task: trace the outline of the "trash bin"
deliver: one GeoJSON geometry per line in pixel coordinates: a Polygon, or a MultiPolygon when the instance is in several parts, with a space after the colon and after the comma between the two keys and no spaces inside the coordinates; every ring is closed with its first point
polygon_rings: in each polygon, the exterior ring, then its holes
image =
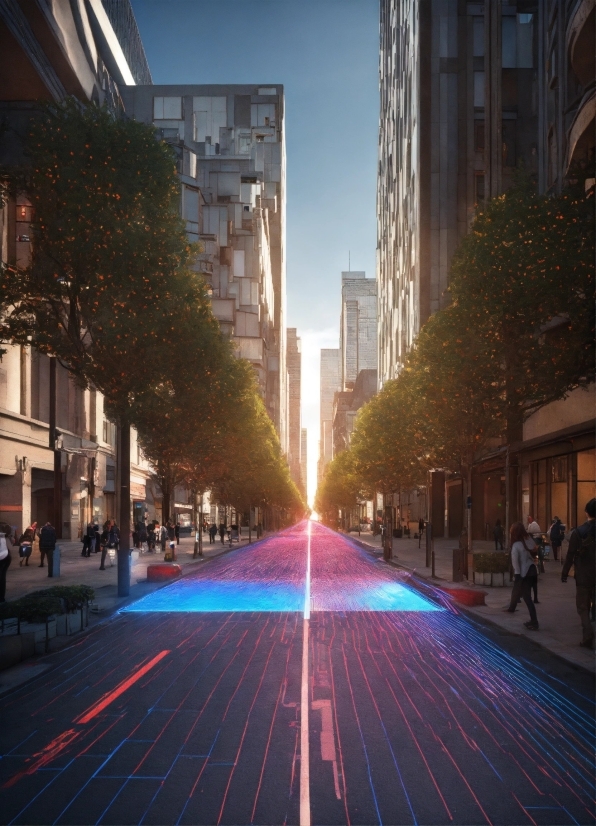
{"type": "Polygon", "coordinates": [[[60,558],[61,554],[59,545],[56,545],[53,552],[53,556],[52,577],[60,577],[60,558]]]}
{"type": "Polygon", "coordinates": [[[464,552],[459,548],[453,550],[453,561],[452,580],[455,582],[459,582],[463,581],[464,575],[464,552]]]}

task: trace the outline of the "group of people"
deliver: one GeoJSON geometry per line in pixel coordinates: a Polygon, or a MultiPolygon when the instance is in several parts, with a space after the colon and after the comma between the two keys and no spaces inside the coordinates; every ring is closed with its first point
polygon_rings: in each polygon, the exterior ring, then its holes
{"type": "Polygon", "coordinates": [[[18,550],[20,566],[28,566],[35,540],[38,539],[41,557],[40,567],[45,567],[45,560],[47,559],[48,576],[53,578],[54,556],[57,537],[55,529],[49,521],[39,530],[35,521],[18,538],[13,537],[11,526],[6,523],[0,523],[0,603],[5,601],[7,573],[12,561],[12,552],[18,550]]]}
{"type": "MultiPolygon", "coordinates": [[[[582,626],[582,639],[579,645],[592,649],[594,642],[594,632],[590,616],[594,607],[596,571],[595,559],[596,511],[596,498],[592,498],[585,506],[586,522],[571,532],[567,554],[561,572],[561,581],[566,584],[572,566],[576,583],[576,607],[582,626]]],[[[539,630],[539,625],[535,605],[539,604],[537,586],[539,568],[543,572],[542,534],[536,521],[530,517],[527,530],[520,521],[512,525],[510,530],[511,560],[514,577],[514,583],[509,606],[503,610],[513,613],[521,599],[526,604],[531,619],[524,624],[531,630],[539,630]]],[[[564,536],[564,529],[560,520],[555,516],[549,532],[555,561],[558,557],[564,536]]]]}

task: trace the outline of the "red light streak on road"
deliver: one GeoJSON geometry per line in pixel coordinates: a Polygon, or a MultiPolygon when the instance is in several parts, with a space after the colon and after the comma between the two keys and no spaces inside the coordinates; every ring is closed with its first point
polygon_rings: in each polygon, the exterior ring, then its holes
{"type": "Polygon", "coordinates": [[[122,682],[114,689],[108,693],[79,718],[75,718],[74,722],[80,724],[84,724],[88,722],[96,716],[141,678],[166,656],[171,652],[168,650],[163,650],[133,674],[122,682]]]}

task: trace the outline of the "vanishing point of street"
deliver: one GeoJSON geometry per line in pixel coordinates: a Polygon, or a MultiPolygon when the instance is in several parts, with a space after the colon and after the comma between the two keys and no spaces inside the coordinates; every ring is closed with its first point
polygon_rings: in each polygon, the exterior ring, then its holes
{"type": "Polygon", "coordinates": [[[563,681],[554,661],[543,671],[526,644],[523,657],[511,653],[507,636],[474,623],[431,587],[421,585],[320,524],[305,521],[254,545],[237,549],[133,603],[51,658],[52,670],[3,698],[0,715],[2,823],[200,824],[519,824],[580,824],[593,822],[594,804],[593,708],[589,674],[568,669],[563,681]]]}

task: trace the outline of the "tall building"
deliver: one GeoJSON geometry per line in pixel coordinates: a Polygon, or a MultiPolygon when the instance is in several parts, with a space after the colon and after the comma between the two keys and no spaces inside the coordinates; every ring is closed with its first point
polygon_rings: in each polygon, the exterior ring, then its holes
{"type": "Polygon", "coordinates": [[[527,170],[537,172],[538,116],[537,71],[541,53],[538,35],[546,4],[528,0],[507,4],[499,0],[469,3],[446,0],[438,4],[421,0],[381,0],[379,165],[377,193],[378,236],[377,243],[377,276],[379,291],[379,385],[396,376],[421,327],[430,315],[446,305],[449,270],[453,253],[468,230],[478,204],[501,193],[510,184],[516,166],[523,164],[527,170]]]}
{"type": "Polygon", "coordinates": [[[163,85],[130,87],[122,91],[127,113],[138,120],[154,124],[163,138],[171,144],[177,155],[182,188],[181,209],[189,237],[202,243],[203,251],[198,257],[197,266],[206,279],[212,293],[212,308],[223,329],[233,337],[238,354],[250,361],[256,372],[267,409],[276,427],[284,452],[288,452],[288,385],[286,355],[285,165],[284,94],[282,85],[163,85]]]}
{"type": "Polygon", "coordinates": [[[308,468],[307,452],[308,442],[308,434],[307,429],[303,427],[301,430],[301,459],[300,463],[301,473],[301,482],[304,493],[306,495],[308,491],[308,474],[307,476],[308,468]]]}
{"type": "MultiPolygon", "coordinates": [[[[55,526],[60,537],[75,540],[86,521],[116,517],[116,427],[104,414],[103,397],[93,389],[81,389],[63,367],[29,347],[6,345],[0,364],[0,517],[19,533],[31,523],[57,519],[55,526]],[[55,367],[56,393],[50,396],[50,371],[55,367]],[[54,410],[59,438],[49,431],[54,410]]],[[[0,120],[4,126],[0,149],[0,165],[7,168],[22,163],[22,140],[41,100],[59,102],[71,96],[85,103],[93,101],[107,106],[116,116],[124,111],[121,92],[126,85],[151,82],[151,75],[129,0],[105,0],[101,3],[20,4],[15,2],[0,3],[0,120]]],[[[2,263],[25,266],[30,262],[31,203],[23,191],[0,204],[0,246],[2,263]]],[[[133,430],[131,434],[131,508],[134,519],[155,515],[160,506],[159,493],[151,482],[151,469],[141,453],[133,430]]]]}
{"type": "Polygon", "coordinates": [[[320,428],[319,459],[317,471],[318,482],[322,479],[326,465],[333,459],[333,414],[334,396],[341,388],[341,362],[339,349],[321,349],[320,362],[320,428]]]}
{"type": "Polygon", "coordinates": [[[287,359],[289,402],[288,416],[289,428],[289,465],[291,477],[298,487],[302,487],[301,464],[301,441],[302,437],[301,418],[301,344],[296,328],[287,328],[287,359]]]}
{"type": "MultiPolygon", "coordinates": [[[[593,0],[508,0],[488,0],[464,3],[453,0],[381,0],[379,169],[377,195],[378,230],[377,275],[379,290],[379,384],[396,376],[423,323],[446,304],[449,269],[454,250],[470,228],[477,206],[507,190],[517,165],[536,175],[540,193],[560,192],[569,176],[583,182],[587,197],[593,197],[596,124],[595,61],[595,9],[593,0]]],[[[525,423],[517,441],[502,446],[476,465],[472,478],[472,536],[485,539],[486,527],[505,515],[505,491],[509,489],[509,521],[534,515],[543,529],[556,514],[569,526],[581,522],[583,505],[595,493],[596,455],[594,427],[595,388],[593,384],[535,412],[525,423]]],[[[428,510],[435,536],[458,536],[462,528],[463,487],[458,474],[433,473],[428,510]]],[[[402,519],[414,518],[419,498],[405,491],[400,503],[402,519]]]]}
{"type": "Polygon", "coordinates": [[[367,279],[365,272],[342,272],[342,297],[340,327],[341,387],[345,390],[352,389],[361,370],[377,369],[377,284],[375,279],[367,279]]]}

